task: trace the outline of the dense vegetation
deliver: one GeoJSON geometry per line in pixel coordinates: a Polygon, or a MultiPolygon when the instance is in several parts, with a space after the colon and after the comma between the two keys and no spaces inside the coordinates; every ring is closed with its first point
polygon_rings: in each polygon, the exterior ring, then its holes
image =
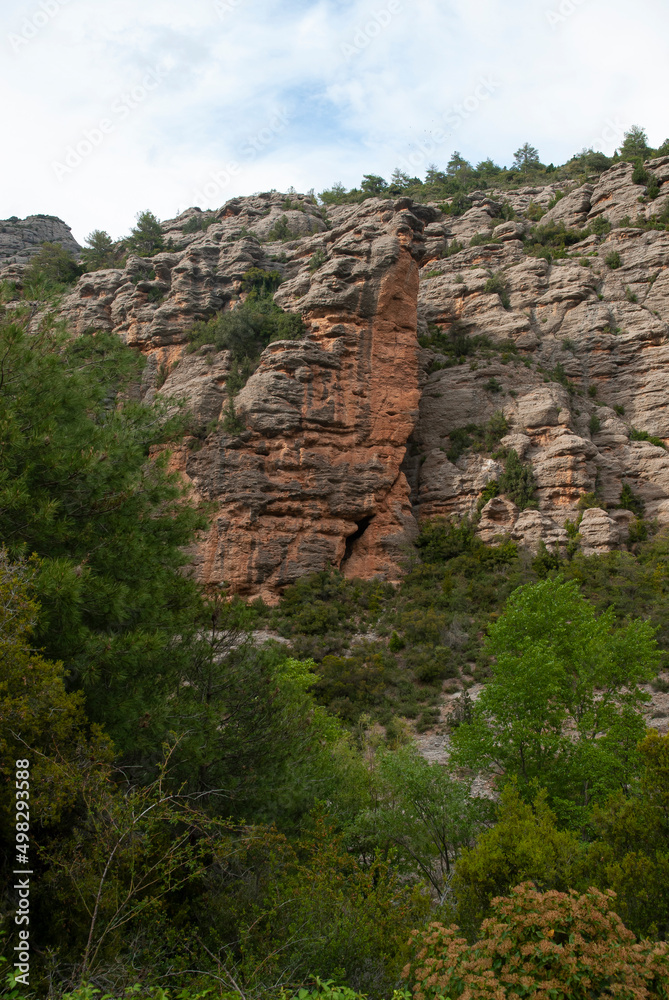
{"type": "MultiPolygon", "coordinates": [[[[326,206],[360,202],[370,197],[409,197],[420,202],[444,202],[444,210],[453,215],[459,215],[472,205],[466,194],[476,190],[494,189],[511,191],[520,187],[547,185],[563,180],[581,184],[593,179],[620,161],[635,163],[635,183],[646,183],[650,180],[643,167],[644,161],[657,156],[669,155],[669,138],[657,149],[650,148],[645,130],[636,125],[626,133],[621,147],[611,158],[592,149],[584,149],[563,165],[543,164],[537,149],[527,142],[517,150],[511,168],[500,166],[488,158],[475,166],[455,151],[444,170],[434,165],[429,166],[424,179],[413,177],[398,168],[394,171],[389,182],[379,175],[369,174],[364,176],[359,188],[347,190],[340,182],[320,193],[319,197],[326,206]]],[[[651,185],[650,197],[658,196],[654,189],[651,185]]]]}
{"type": "MultiPolygon", "coordinates": [[[[375,1000],[494,997],[517,987],[517,995],[669,997],[669,739],[646,727],[648,690],[666,691],[669,646],[669,536],[643,520],[643,505],[627,486],[619,503],[637,515],[631,551],[584,558],[575,521],[565,559],[543,549],[535,557],[510,542],[490,548],[475,535],[482,504],[499,493],[531,506],[535,487],[529,467],[499,444],[508,429],[501,413],[451,434],[450,457],[472,447],[503,457],[506,471],[479,498],[479,514],[459,522],[429,520],[405,558],[402,586],[346,579],[334,569],[297,582],[274,609],[202,592],[186,575],[184,551],[205,519],[170,468],[169,449],[188,425],[188,416],[134,402],[142,361],[116,339],[100,334],[71,339],[52,309],[81,269],[60,247],[46,246],[19,289],[0,288],[0,854],[0,972],[6,997],[286,1000],[354,1000],[360,992],[375,1000]],[[30,758],[31,982],[27,988],[14,978],[15,761],[30,758]],[[449,765],[429,764],[415,743],[425,734],[450,748],[449,765]],[[273,630],[281,641],[257,642],[258,629],[273,630]]],[[[248,272],[244,305],[193,330],[193,350],[212,345],[230,350],[241,381],[267,342],[301,334],[300,320],[274,306],[275,273],[248,272]]],[[[449,365],[471,351],[465,333],[433,327],[427,333],[449,365]]],[[[158,238],[150,217],[137,222],[143,251],[158,238]]],[[[530,147],[520,151],[518,171],[538,169],[530,147]]],[[[90,252],[114,254],[101,234],[90,252]]]]}

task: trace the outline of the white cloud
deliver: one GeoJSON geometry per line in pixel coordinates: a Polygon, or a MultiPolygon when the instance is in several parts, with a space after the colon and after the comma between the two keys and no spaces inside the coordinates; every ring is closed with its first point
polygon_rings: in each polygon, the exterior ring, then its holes
{"type": "Polygon", "coordinates": [[[352,186],[367,172],[388,174],[413,156],[420,176],[430,158],[442,166],[456,148],[474,162],[488,156],[509,164],[518,145],[527,140],[538,146],[544,160],[559,162],[601,137],[608,121],[643,124],[656,145],[669,134],[663,95],[669,10],[661,0],[639,0],[632,11],[627,0],[385,0],[201,0],[23,0],[0,12],[0,41],[5,47],[0,73],[4,88],[2,127],[5,143],[0,192],[0,217],[46,212],[64,217],[81,241],[92,228],[107,228],[115,237],[127,232],[137,211],[149,207],[165,218],[186,207],[209,180],[234,163],[238,169],[220,189],[220,203],[234,195],[272,188],[322,189],[338,179],[352,186]],[[106,119],[113,126],[75,169],[58,179],[53,166],[106,119]],[[158,86],[140,94],[149,69],[170,67],[158,86]],[[480,80],[496,80],[495,89],[471,111],[480,80]],[[448,132],[429,157],[418,152],[440,128],[448,132]],[[278,112],[290,119],[285,127],[271,130],[278,112]]]}

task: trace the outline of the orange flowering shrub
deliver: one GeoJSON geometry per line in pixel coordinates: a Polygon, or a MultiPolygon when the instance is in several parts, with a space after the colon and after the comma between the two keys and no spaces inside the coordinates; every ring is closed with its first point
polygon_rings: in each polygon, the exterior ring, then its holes
{"type": "Polygon", "coordinates": [[[471,946],[459,933],[458,927],[432,923],[424,931],[414,931],[410,939],[416,953],[403,971],[403,978],[410,980],[415,1000],[433,1000],[438,997],[453,1000],[515,1000],[544,997],[548,1000],[597,1000],[609,997],[625,1000],[665,1000],[669,997],[669,947],[666,943],[638,942],[611,908],[615,893],[590,889],[587,894],[535,891],[529,882],[512,889],[511,895],[492,900],[493,916],[482,923],[482,938],[471,946]]]}

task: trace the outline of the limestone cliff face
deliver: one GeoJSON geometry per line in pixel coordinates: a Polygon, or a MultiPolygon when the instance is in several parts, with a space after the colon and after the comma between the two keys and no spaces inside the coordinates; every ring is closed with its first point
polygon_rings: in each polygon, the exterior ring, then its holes
{"type": "Polygon", "coordinates": [[[497,497],[484,508],[478,531],[489,542],[508,536],[527,546],[563,547],[583,493],[596,493],[602,506],[586,512],[579,530],[584,553],[625,546],[632,514],[619,506],[624,483],[645,501],[647,516],[669,524],[669,452],[642,437],[644,432],[669,444],[669,232],[633,228],[626,220],[662,213],[669,202],[669,156],[646,164],[661,190],[651,202],[625,163],[573,191],[564,183],[509,192],[473,192],[469,211],[454,219],[433,206],[376,199],[323,211],[305,196],[269,194],[234,200],[209,217],[194,208],[163,225],[171,249],[150,259],[130,257],[125,268],[84,275],[61,308],[73,331],[112,330],[148,357],[142,393],[184,399],[204,433],[185,442],[174,460],[214,511],[210,529],[191,556],[200,580],[271,600],[299,576],[335,565],[351,576],[396,578],[404,545],[416,534],[419,519],[436,514],[463,516],[476,510],[482,490],[504,470],[496,450],[513,448],[535,471],[538,509],[521,511],[506,497],[497,497]],[[304,316],[306,339],[271,344],[233,406],[246,430],[233,436],[224,430],[229,356],[208,346],[191,355],[185,350],[192,323],[237,306],[243,297],[242,276],[251,266],[281,272],[277,303],[304,316]],[[592,235],[553,260],[528,255],[524,241],[538,206],[546,212],[541,220],[580,230],[602,216],[615,226],[608,234],[592,235]],[[456,459],[451,446],[463,428],[482,425],[501,410],[509,430],[495,450],[468,448],[456,459]],[[460,358],[418,344],[434,323],[447,335],[478,339],[479,348],[460,358]]]}

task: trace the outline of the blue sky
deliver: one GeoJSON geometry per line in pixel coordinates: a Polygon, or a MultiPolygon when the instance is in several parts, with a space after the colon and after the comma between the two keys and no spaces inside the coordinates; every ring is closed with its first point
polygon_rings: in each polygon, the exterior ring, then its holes
{"type": "Polygon", "coordinates": [[[149,208],[165,219],[193,204],[217,208],[232,196],[270,189],[322,190],[338,180],[351,187],[368,171],[388,177],[397,165],[421,177],[430,162],[443,167],[456,149],[475,163],[489,156],[506,165],[524,140],[537,146],[544,162],[562,162],[583,147],[593,146],[611,154],[631,124],[643,124],[655,146],[669,136],[665,97],[669,17],[665,0],[451,0],[56,0],[5,0],[0,13],[3,148],[0,218],[43,212],[63,217],[81,242],[93,228],[104,228],[117,238],[128,232],[138,211],[149,208]]]}

